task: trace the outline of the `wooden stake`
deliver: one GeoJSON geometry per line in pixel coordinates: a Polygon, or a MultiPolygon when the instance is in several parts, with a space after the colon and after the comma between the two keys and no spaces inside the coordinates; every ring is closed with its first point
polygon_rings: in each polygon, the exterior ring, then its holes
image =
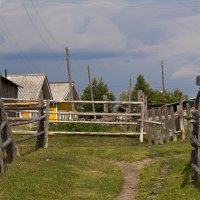
{"type": "MultiPolygon", "coordinates": [[[[68,75],[68,79],[70,90],[70,100],[73,101],[74,100],[73,91],[72,83],[71,76],[70,60],[69,57],[69,49],[67,46],[66,51],[66,57],[67,67],[68,75]]],[[[75,111],[75,107],[73,102],[72,105],[72,111],[75,111]]]]}
{"type": "MultiPolygon", "coordinates": [[[[87,66],[88,76],[89,84],[90,88],[91,100],[94,101],[93,89],[91,81],[90,67],[89,65],[87,66]]],[[[93,113],[95,113],[95,106],[93,102],[92,105],[93,113]]],[[[96,121],[96,117],[94,114],[94,118],[96,121]]]]}

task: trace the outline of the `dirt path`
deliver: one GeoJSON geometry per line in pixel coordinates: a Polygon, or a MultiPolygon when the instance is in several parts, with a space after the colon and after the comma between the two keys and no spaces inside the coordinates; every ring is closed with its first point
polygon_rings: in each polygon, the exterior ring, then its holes
{"type": "Polygon", "coordinates": [[[137,196],[138,187],[139,177],[140,170],[147,164],[152,160],[148,159],[144,159],[146,160],[137,161],[132,163],[124,161],[114,161],[115,164],[120,168],[123,173],[124,179],[124,184],[121,192],[120,193],[114,200],[136,200],[137,196]]]}

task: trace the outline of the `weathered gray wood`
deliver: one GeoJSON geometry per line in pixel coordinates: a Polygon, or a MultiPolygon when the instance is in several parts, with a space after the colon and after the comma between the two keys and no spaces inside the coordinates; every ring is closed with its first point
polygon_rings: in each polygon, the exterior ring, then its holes
{"type": "Polygon", "coordinates": [[[9,138],[2,144],[1,148],[4,149],[13,141],[11,140],[13,139],[9,138]]]}
{"type": "Polygon", "coordinates": [[[162,111],[160,106],[158,109],[158,115],[160,124],[161,122],[160,129],[160,144],[161,144],[165,143],[163,141],[163,131],[162,118],[162,111]]]}
{"type": "MultiPolygon", "coordinates": [[[[45,147],[44,146],[44,134],[37,136],[36,147],[37,148],[45,147]]],[[[42,119],[39,121],[38,120],[37,129],[37,133],[43,132],[45,131],[44,128],[44,118],[42,119]]],[[[40,119],[42,116],[44,116],[44,111],[42,110],[38,110],[38,115],[40,119]]],[[[43,96],[41,92],[39,99],[40,99],[39,105],[42,106],[43,104],[43,96]]]]}
{"type": "Polygon", "coordinates": [[[115,125],[136,125],[139,123],[135,122],[122,122],[124,121],[120,122],[113,122],[97,121],[80,121],[76,120],[78,121],[63,120],[50,120],[49,123],[70,123],[75,124],[73,123],[78,124],[78,123],[83,124],[100,124],[115,125]]]}
{"type": "Polygon", "coordinates": [[[66,100],[59,101],[51,100],[50,102],[58,103],[61,102],[70,103],[85,104],[92,104],[90,103],[99,104],[106,104],[104,103],[111,104],[116,104],[129,105],[127,104],[135,105],[139,105],[145,103],[142,101],[130,101],[132,102],[126,101],[84,101],[78,100],[74,101],[66,100]]]}
{"type": "Polygon", "coordinates": [[[46,113],[45,126],[44,141],[44,147],[47,148],[48,146],[48,142],[49,128],[49,114],[50,106],[50,102],[51,101],[47,100],[46,105],[46,113]]]}
{"type": "Polygon", "coordinates": [[[21,110],[19,111],[28,110],[42,110],[46,108],[45,106],[35,106],[33,107],[5,107],[5,110],[12,110],[14,113],[14,111],[18,111],[21,110]]]}
{"type": "Polygon", "coordinates": [[[99,113],[83,112],[69,112],[71,111],[67,112],[51,112],[53,111],[49,112],[49,114],[59,114],[74,115],[89,116],[94,116],[92,115],[101,116],[123,116],[132,117],[130,116],[140,117],[141,115],[141,113],[99,113]]]}
{"type": "MultiPolygon", "coordinates": [[[[152,145],[152,140],[151,129],[150,131],[151,124],[149,122],[150,120],[145,120],[146,124],[146,132],[148,140],[148,144],[151,145],[152,145]]],[[[147,110],[146,114],[146,118],[148,119],[151,115],[150,111],[149,114],[147,110]]]]}
{"type": "MultiPolygon", "coordinates": [[[[153,124],[152,127],[154,134],[153,132],[154,136],[154,144],[157,145],[158,143],[158,138],[157,129],[157,125],[155,124],[153,124]]],[[[152,109],[152,120],[155,121],[156,121],[156,113],[155,109],[152,109]]]]}
{"type": "Polygon", "coordinates": [[[178,109],[180,120],[180,128],[182,132],[182,139],[185,140],[186,136],[185,125],[184,121],[183,106],[183,94],[181,93],[179,105],[179,111],[178,109]]]}
{"type": "Polygon", "coordinates": [[[172,133],[173,141],[177,141],[176,128],[175,122],[175,118],[174,109],[172,105],[170,108],[170,116],[171,114],[170,123],[170,127],[172,131],[172,133]]]}
{"type": "Polygon", "coordinates": [[[10,126],[16,126],[28,124],[40,121],[46,119],[46,114],[43,114],[42,116],[35,118],[30,118],[30,120],[26,121],[18,122],[10,123],[10,126]]]}
{"type": "Polygon", "coordinates": [[[4,166],[3,153],[2,148],[0,145],[0,173],[4,174],[4,166]]]}
{"type": "Polygon", "coordinates": [[[168,113],[168,109],[165,105],[164,109],[165,117],[165,134],[166,142],[169,142],[170,141],[169,126],[169,120],[168,113]]]}
{"type": "Polygon", "coordinates": [[[107,132],[68,132],[58,131],[60,132],[54,131],[56,132],[50,132],[51,135],[57,134],[70,135],[94,135],[103,136],[101,135],[108,136],[138,136],[141,134],[138,132],[121,132],[123,133],[119,132],[115,133],[107,132]]]}
{"type": "Polygon", "coordinates": [[[16,140],[16,143],[20,143],[20,142],[28,140],[39,136],[44,135],[45,132],[43,131],[39,132],[38,132],[32,135],[27,136],[23,138],[19,139],[16,140]]]}
{"type": "MultiPolygon", "coordinates": [[[[87,68],[88,72],[88,77],[90,89],[91,100],[94,101],[93,88],[91,81],[90,67],[89,64],[87,68]]],[[[92,108],[94,114],[95,112],[95,105],[96,104],[92,103],[92,108]]],[[[96,120],[96,115],[94,115],[94,120],[96,120]]]]}

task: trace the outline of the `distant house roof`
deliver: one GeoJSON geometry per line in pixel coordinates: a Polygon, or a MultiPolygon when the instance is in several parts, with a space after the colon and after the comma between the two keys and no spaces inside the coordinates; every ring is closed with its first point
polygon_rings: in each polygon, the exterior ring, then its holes
{"type": "Polygon", "coordinates": [[[8,78],[10,80],[16,84],[20,86],[18,92],[18,98],[21,99],[33,100],[37,100],[39,99],[40,91],[43,90],[44,99],[52,99],[52,96],[47,77],[45,74],[23,74],[21,75],[9,75],[8,78]]]}
{"type": "MultiPolygon", "coordinates": [[[[53,100],[57,100],[58,101],[70,99],[70,87],[69,82],[53,82],[55,83],[50,83],[50,86],[53,97],[53,100]]],[[[72,83],[72,87],[73,91],[74,100],[78,100],[80,99],[74,83],[72,83]]]]}

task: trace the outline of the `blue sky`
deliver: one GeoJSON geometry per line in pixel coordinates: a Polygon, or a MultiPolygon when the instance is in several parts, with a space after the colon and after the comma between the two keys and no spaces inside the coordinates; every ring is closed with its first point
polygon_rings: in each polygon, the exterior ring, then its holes
{"type": "Polygon", "coordinates": [[[143,74],[145,78],[154,89],[161,90],[161,72],[160,61],[164,60],[165,87],[170,91],[178,88],[185,93],[192,97],[196,95],[198,89],[195,84],[195,79],[200,71],[200,25],[200,1],[194,0],[189,1],[185,0],[110,0],[37,0],[0,0],[0,72],[4,74],[4,69],[7,68],[9,74],[36,73],[47,73],[49,81],[65,81],[67,78],[67,69],[65,59],[65,47],[70,47],[72,78],[75,81],[80,94],[88,82],[86,70],[87,65],[91,66],[92,77],[102,78],[117,97],[123,89],[127,91],[130,77],[134,85],[138,75],[143,74]]]}

